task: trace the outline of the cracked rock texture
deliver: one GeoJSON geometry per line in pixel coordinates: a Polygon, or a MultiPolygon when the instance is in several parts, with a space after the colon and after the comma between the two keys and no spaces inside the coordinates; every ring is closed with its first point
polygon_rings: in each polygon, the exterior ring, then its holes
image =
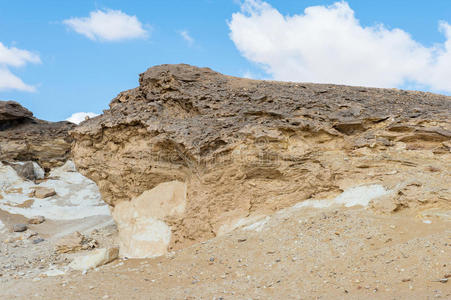
{"type": "Polygon", "coordinates": [[[67,132],[76,126],[69,122],[48,122],[35,118],[31,112],[16,102],[12,101],[0,101],[0,161],[35,161],[47,171],[54,167],[62,165],[69,157],[72,139],[67,132]]]}
{"type": "MultiPolygon", "coordinates": [[[[151,213],[170,227],[172,234],[167,249],[177,249],[215,236],[245,219],[268,215],[276,211],[307,199],[331,199],[347,188],[367,184],[380,184],[393,193],[369,204],[378,214],[406,213],[435,208],[450,209],[451,131],[451,97],[422,92],[330,85],[252,80],[226,76],[208,69],[185,65],[163,65],[153,67],[140,75],[138,87],[121,93],[110,103],[110,108],[102,115],[85,122],[72,131],[74,161],[79,171],[97,183],[104,200],[114,208],[121,202],[134,201],[145,193],[166,182],[180,182],[187,186],[182,213],[151,213]]],[[[174,210],[168,206],[160,209],[165,212],[174,210]]],[[[151,200],[153,211],[157,202],[151,200]]]]}

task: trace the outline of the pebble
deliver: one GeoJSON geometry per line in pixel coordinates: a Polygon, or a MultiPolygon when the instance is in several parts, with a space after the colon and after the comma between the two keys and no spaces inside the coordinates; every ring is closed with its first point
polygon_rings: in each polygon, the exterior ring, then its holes
{"type": "Polygon", "coordinates": [[[46,220],[44,216],[38,216],[34,217],[29,220],[29,224],[40,224],[44,222],[46,221],[44,220],[46,220]]]}
{"type": "Polygon", "coordinates": [[[16,224],[14,225],[13,226],[13,231],[16,232],[23,232],[27,230],[28,229],[27,225],[23,224],[16,224]]]}
{"type": "Polygon", "coordinates": [[[37,244],[42,242],[45,240],[42,238],[38,238],[32,241],[33,244],[37,244]]]}

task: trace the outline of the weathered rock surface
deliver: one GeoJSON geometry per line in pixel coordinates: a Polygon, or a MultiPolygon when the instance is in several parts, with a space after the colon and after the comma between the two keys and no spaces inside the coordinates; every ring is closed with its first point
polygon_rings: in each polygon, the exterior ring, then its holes
{"type": "Polygon", "coordinates": [[[0,101],[0,161],[36,161],[47,171],[52,168],[63,164],[69,157],[72,139],[67,132],[76,126],[69,122],[48,122],[35,118],[32,113],[18,103],[13,101],[0,101]]]}
{"type": "MultiPolygon", "coordinates": [[[[451,132],[451,97],[422,92],[315,84],[249,80],[222,75],[209,69],[183,65],[161,65],[149,69],[140,76],[139,87],[121,93],[111,102],[110,107],[102,116],[86,121],[71,133],[75,140],[72,151],[78,170],[98,184],[104,200],[115,208],[113,212],[120,227],[129,229],[129,239],[121,242],[128,248],[140,235],[134,236],[133,232],[140,232],[143,227],[131,229],[139,218],[115,210],[124,205],[128,208],[123,211],[132,212],[135,201],[139,202],[163,183],[180,182],[186,186],[184,207],[175,213],[161,214],[157,219],[164,222],[171,230],[169,249],[176,249],[197,241],[213,237],[247,218],[266,215],[280,209],[308,199],[331,199],[348,188],[368,184],[379,184],[392,193],[383,200],[372,200],[371,207],[381,213],[428,209],[435,207],[450,208],[451,132]],[[124,226],[120,220],[128,220],[124,226]]],[[[154,216],[143,207],[138,215],[154,216]]],[[[157,202],[152,200],[147,208],[152,212],[157,202]]],[[[157,210],[166,205],[163,200],[157,210]]]]}
{"type": "Polygon", "coordinates": [[[32,118],[33,116],[32,112],[23,107],[18,103],[13,101],[0,101],[0,122],[4,122],[9,121],[9,122],[18,121],[25,118],[32,118]]]}

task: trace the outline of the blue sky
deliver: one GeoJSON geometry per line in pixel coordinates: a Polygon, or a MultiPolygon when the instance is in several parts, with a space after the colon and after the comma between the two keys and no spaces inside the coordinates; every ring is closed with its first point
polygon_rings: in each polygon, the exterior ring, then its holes
{"type": "MultiPolygon", "coordinates": [[[[343,83],[331,75],[317,73],[321,57],[317,57],[310,63],[298,53],[324,53],[311,47],[306,49],[305,43],[312,44],[302,30],[314,25],[307,24],[312,19],[317,20],[313,24],[330,19],[329,12],[337,12],[337,22],[341,22],[340,12],[350,12],[346,7],[326,8],[337,1],[266,1],[266,6],[262,6],[261,2],[253,2],[250,8],[243,7],[238,0],[156,1],[119,1],[109,0],[87,1],[50,1],[0,0],[0,43],[7,48],[23,49],[39,57],[40,63],[30,62],[17,66],[5,63],[7,69],[26,84],[35,88],[34,92],[8,88],[0,89],[0,100],[16,100],[34,112],[37,117],[53,121],[62,120],[77,112],[91,112],[100,113],[119,92],[137,86],[138,74],[154,65],[168,63],[187,63],[200,66],[206,66],[228,75],[294,80],[343,83]],[[75,31],[64,20],[89,17],[90,12],[116,10],[130,16],[136,16],[147,36],[116,41],[93,40],[75,31]],[[303,37],[296,43],[287,43],[286,48],[280,48],[280,53],[295,53],[290,61],[295,61],[291,72],[287,71],[287,62],[280,62],[280,58],[274,58],[275,45],[271,45],[271,51],[262,50],[266,46],[258,43],[262,39],[275,40],[274,36],[281,35],[273,28],[279,28],[283,34],[288,31],[294,33],[286,37],[303,37]],[[326,9],[311,13],[309,18],[303,18],[305,8],[320,5],[326,9]],[[188,34],[192,41],[183,38],[182,32],[188,34]],[[254,27],[250,36],[246,26],[254,27]],[[284,17],[285,21],[279,18],[277,13],[284,17]]],[[[412,42],[404,40],[396,49],[406,46],[412,59],[399,66],[404,71],[388,81],[373,77],[365,77],[360,81],[355,75],[363,70],[354,69],[344,83],[368,83],[368,85],[419,89],[451,94],[444,81],[435,86],[422,76],[419,64],[413,72],[419,73],[412,78],[407,75],[412,62],[424,60],[431,73],[440,75],[440,80],[449,73],[442,67],[451,61],[444,54],[439,66],[426,62],[430,54],[445,48],[447,28],[444,24],[439,32],[439,21],[451,22],[451,0],[421,1],[356,1],[350,0],[345,3],[354,13],[362,28],[384,24],[387,34],[386,38],[379,39],[380,32],[369,33],[369,37],[350,39],[349,48],[359,48],[360,40],[369,41],[369,48],[381,52],[392,52],[389,44],[394,39],[403,37],[390,31],[397,27],[410,35],[410,39],[421,46],[411,52],[412,42]],[[426,50],[437,45],[441,46],[434,50],[426,50]]],[[[405,56],[403,51],[396,57],[382,57],[381,61],[389,62],[405,56]]],[[[334,53],[340,53],[342,47],[338,42],[330,46],[334,53]]],[[[378,66],[371,65],[363,69],[375,68],[374,73],[377,77],[378,66]]],[[[318,40],[319,47],[331,39],[318,40]]],[[[361,31],[349,30],[349,35],[361,31]]],[[[348,62],[348,58],[344,58],[343,65],[348,62]]],[[[343,71],[337,69],[336,75],[343,71]]],[[[338,63],[334,68],[340,68],[338,63]]]]}

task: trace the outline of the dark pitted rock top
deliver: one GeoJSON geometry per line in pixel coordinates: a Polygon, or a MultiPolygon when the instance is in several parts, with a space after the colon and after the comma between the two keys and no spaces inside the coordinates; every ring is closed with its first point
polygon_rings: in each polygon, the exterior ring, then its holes
{"type": "Polygon", "coordinates": [[[69,158],[72,139],[67,132],[76,126],[69,122],[48,122],[35,118],[31,112],[16,102],[12,101],[0,101],[0,161],[36,161],[46,170],[62,164],[69,158]]]}
{"type": "Polygon", "coordinates": [[[240,138],[238,133],[249,124],[259,124],[264,127],[278,128],[288,131],[295,131],[305,127],[315,130],[324,130],[332,134],[343,134],[348,135],[365,132],[371,125],[389,119],[393,131],[400,130],[397,125],[410,120],[417,124],[422,120],[432,120],[446,122],[435,128],[424,128],[420,126],[409,127],[408,131],[419,130],[449,138],[451,134],[448,121],[451,117],[451,97],[424,92],[336,85],[253,80],[226,76],[207,68],[200,68],[184,64],[155,66],[140,74],[139,87],[120,93],[110,104],[110,109],[100,116],[83,123],[75,131],[84,134],[96,134],[107,128],[125,124],[139,123],[156,133],[165,135],[184,144],[188,148],[195,147],[200,149],[202,145],[213,143],[219,140],[230,140],[240,138]]]}
{"type": "Polygon", "coordinates": [[[33,117],[33,113],[28,110],[20,105],[20,104],[14,101],[0,101],[0,122],[8,121],[27,118],[31,118],[33,117]]]}

